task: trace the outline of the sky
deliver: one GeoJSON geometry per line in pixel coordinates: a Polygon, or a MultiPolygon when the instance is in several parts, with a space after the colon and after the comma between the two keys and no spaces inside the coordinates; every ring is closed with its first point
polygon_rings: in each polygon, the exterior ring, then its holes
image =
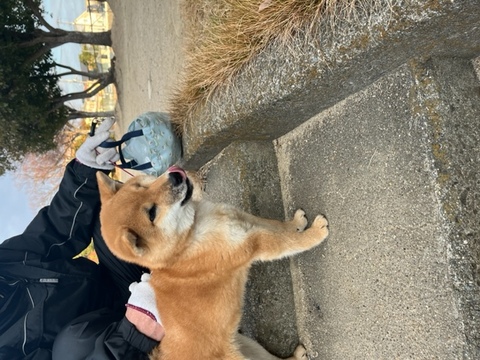
{"type": "MultiPolygon", "coordinates": [[[[33,218],[39,210],[30,208],[28,199],[23,191],[16,186],[14,182],[15,173],[10,172],[0,177],[0,217],[1,221],[0,232],[0,243],[4,240],[15,235],[22,233],[28,224],[33,218]]],[[[45,19],[53,26],[69,30],[73,29],[71,22],[85,10],[85,0],[43,0],[44,8],[47,14],[45,19]]],[[[60,47],[53,52],[54,59],[58,63],[70,65],[78,69],[80,46],[69,44],[60,47]]],[[[72,87],[72,83],[60,84],[66,86],[67,91],[71,91],[72,87]]]]}

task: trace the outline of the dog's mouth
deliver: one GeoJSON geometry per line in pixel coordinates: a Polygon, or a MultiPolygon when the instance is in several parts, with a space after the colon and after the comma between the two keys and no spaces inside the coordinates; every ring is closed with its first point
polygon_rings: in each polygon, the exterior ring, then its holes
{"type": "Polygon", "coordinates": [[[185,205],[191,198],[193,193],[193,186],[186,173],[183,169],[177,166],[173,166],[168,169],[169,179],[173,187],[179,187],[185,184],[186,188],[185,196],[181,202],[181,206],[185,205]]]}
{"type": "Polygon", "coordinates": [[[172,166],[167,170],[169,174],[176,174],[180,175],[180,176],[182,180],[186,180],[187,178],[186,172],[181,168],[177,166],[173,165],[175,166],[172,166]]]}

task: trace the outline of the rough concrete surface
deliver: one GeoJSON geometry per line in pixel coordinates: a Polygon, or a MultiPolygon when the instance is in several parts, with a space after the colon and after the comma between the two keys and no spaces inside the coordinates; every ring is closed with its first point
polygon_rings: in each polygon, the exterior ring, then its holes
{"type": "MultiPolygon", "coordinates": [[[[209,198],[213,201],[227,203],[238,207],[252,214],[269,218],[284,220],[283,206],[275,152],[271,142],[248,142],[246,143],[234,143],[226,149],[209,164],[206,189],[209,198]]],[[[245,298],[245,307],[242,322],[242,333],[259,341],[266,349],[279,356],[290,356],[298,343],[298,338],[296,328],[296,320],[290,271],[288,259],[265,263],[255,264],[251,270],[245,298]]]]}
{"type": "MultiPolygon", "coordinates": [[[[291,263],[300,338],[307,346],[313,359],[478,359],[478,341],[470,339],[464,316],[469,314],[459,305],[458,285],[462,288],[460,292],[473,292],[478,300],[479,288],[462,282],[472,277],[471,265],[467,279],[460,275],[464,264],[453,264],[452,247],[458,240],[454,230],[455,225],[445,212],[444,179],[437,163],[436,144],[446,145],[437,136],[431,121],[444,122],[458,129],[449,142],[454,147],[459,144],[461,126],[472,121],[477,125],[467,125],[478,144],[478,130],[473,131],[470,126],[478,126],[479,93],[435,104],[449,109],[449,104],[457,104],[464,116],[447,122],[448,114],[427,117],[422,111],[432,106],[430,97],[422,97],[419,92],[423,86],[415,76],[418,67],[404,65],[367,88],[330,108],[278,140],[277,147],[285,206],[289,210],[302,206],[312,218],[319,211],[326,214],[331,226],[331,236],[323,246],[297,258],[291,263]],[[462,284],[452,285],[456,278],[462,284]]],[[[468,195],[478,200],[478,192],[471,188],[471,181],[479,181],[471,172],[478,173],[478,145],[470,144],[452,152],[461,155],[463,163],[476,159],[465,168],[468,180],[462,179],[463,169],[451,168],[447,171],[455,178],[457,188],[469,189],[468,195]]],[[[471,210],[454,208],[477,225],[471,227],[478,231],[478,220],[471,210]]],[[[443,77],[448,84],[457,75],[447,71],[434,77],[443,77]]],[[[453,81],[450,93],[462,92],[462,85],[453,81]]],[[[466,71],[464,62],[460,74],[466,71]]],[[[479,335],[471,328],[471,335],[479,335]]],[[[467,86],[473,86],[471,77],[467,86]]]]}
{"type": "Polygon", "coordinates": [[[479,240],[480,230],[479,210],[480,196],[480,83],[469,60],[463,59],[434,58],[423,64],[412,64],[417,84],[417,95],[421,102],[416,109],[418,115],[422,116],[428,123],[432,140],[431,150],[437,176],[438,193],[448,230],[449,256],[450,269],[456,299],[464,326],[467,348],[465,352],[471,358],[480,358],[480,244],[479,240]]]}

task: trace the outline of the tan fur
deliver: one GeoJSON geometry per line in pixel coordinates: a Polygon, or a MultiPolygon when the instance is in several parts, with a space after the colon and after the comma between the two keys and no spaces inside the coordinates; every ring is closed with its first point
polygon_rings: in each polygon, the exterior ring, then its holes
{"type": "MultiPolygon", "coordinates": [[[[293,220],[284,222],[259,218],[227,205],[208,202],[196,193],[191,199],[187,193],[191,190],[192,176],[186,177],[184,171],[177,168],[172,171],[184,175],[181,184],[172,181],[172,175],[168,172],[157,179],[147,176],[134,177],[122,185],[113,181],[99,171],[98,179],[102,203],[101,218],[103,236],[111,251],[121,259],[147,267],[152,271],[151,282],[156,294],[157,304],[166,333],[165,337],[151,355],[151,359],[172,360],[243,360],[247,359],[264,360],[276,359],[255,342],[237,333],[242,310],[244,290],[249,268],[254,261],[268,261],[292,255],[309,249],[321,243],[328,235],[327,220],[322,216],[317,216],[311,227],[304,231],[307,221],[303,211],[297,210],[293,220]],[[154,205],[156,205],[155,219],[151,221],[154,205]]],[[[299,346],[290,360],[306,359],[305,349],[299,346]]],[[[192,184],[197,191],[199,186],[192,184]]]]}

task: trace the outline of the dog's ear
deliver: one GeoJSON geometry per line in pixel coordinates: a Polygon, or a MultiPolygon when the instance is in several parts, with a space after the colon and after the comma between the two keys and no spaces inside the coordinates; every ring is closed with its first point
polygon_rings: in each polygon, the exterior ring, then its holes
{"type": "Polygon", "coordinates": [[[147,246],[147,242],[140,236],[137,233],[130,229],[124,229],[122,232],[122,239],[125,243],[129,244],[130,247],[133,251],[135,256],[140,256],[144,255],[148,247],[147,246]]]}
{"type": "Polygon", "coordinates": [[[102,202],[104,202],[111,198],[123,185],[123,184],[112,179],[104,173],[99,170],[96,174],[100,195],[102,202]]]}

